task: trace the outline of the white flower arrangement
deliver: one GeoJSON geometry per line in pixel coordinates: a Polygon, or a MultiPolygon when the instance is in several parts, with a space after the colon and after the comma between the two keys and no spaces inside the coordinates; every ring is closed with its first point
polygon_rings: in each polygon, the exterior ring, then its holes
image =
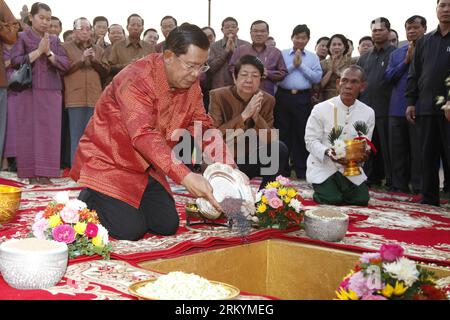
{"type": "Polygon", "coordinates": [[[346,146],[345,142],[341,139],[336,139],[333,144],[333,146],[332,146],[335,152],[337,160],[338,159],[340,159],[345,158],[346,154],[346,146]]]}
{"type": "Polygon", "coordinates": [[[404,257],[402,257],[397,260],[391,263],[385,263],[383,266],[385,272],[389,273],[391,277],[400,281],[404,282],[406,286],[410,287],[415,282],[419,279],[420,272],[418,270],[415,262],[404,257]]]}

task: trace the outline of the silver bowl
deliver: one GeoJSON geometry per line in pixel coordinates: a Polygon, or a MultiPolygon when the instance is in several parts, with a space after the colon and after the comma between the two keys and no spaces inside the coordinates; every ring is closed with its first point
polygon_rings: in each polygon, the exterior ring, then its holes
{"type": "Polygon", "coordinates": [[[306,235],[311,238],[323,241],[334,242],[341,241],[345,236],[348,227],[349,219],[348,215],[340,212],[334,209],[326,208],[316,208],[318,209],[309,210],[305,212],[304,220],[306,235]]]}
{"type": "Polygon", "coordinates": [[[5,281],[12,287],[19,289],[43,289],[51,287],[57,284],[61,279],[66,271],[68,260],[68,248],[65,243],[48,240],[41,240],[33,238],[25,239],[13,239],[5,242],[0,245],[0,271],[5,281]]]}

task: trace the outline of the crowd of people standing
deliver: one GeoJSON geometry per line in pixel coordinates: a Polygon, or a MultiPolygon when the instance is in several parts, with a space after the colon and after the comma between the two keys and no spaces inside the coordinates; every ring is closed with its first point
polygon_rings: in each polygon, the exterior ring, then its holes
{"type": "MultiPolygon", "coordinates": [[[[288,161],[284,161],[280,172],[287,177],[294,171],[297,178],[306,179],[308,153],[305,141],[305,128],[314,106],[339,95],[339,82],[343,71],[352,65],[358,65],[364,71],[365,85],[358,99],[375,111],[375,126],[372,140],[379,152],[371,155],[365,165],[369,186],[385,185],[389,191],[423,193],[423,203],[439,205],[439,167],[441,162],[447,173],[450,151],[450,110],[445,80],[450,74],[450,0],[437,0],[436,11],[440,26],[427,34],[427,20],[418,14],[405,19],[404,30],[407,41],[399,45],[399,36],[387,18],[381,17],[372,20],[368,34],[359,40],[357,48],[359,55],[353,56],[353,42],[344,35],[338,33],[321,37],[317,42],[314,53],[305,49],[311,37],[311,31],[305,23],[293,26],[291,47],[283,50],[278,49],[266,20],[255,20],[250,27],[250,42],[239,38],[239,22],[233,17],[224,18],[221,25],[221,39],[210,26],[202,29],[211,44],[207,61],[208,69],[199,75],[205,111],[218,112],[213,103],[223,88],[235,86],[238,75],[234,70],[244,56],[255,56],[263,67],[260,77],[260,89],[273,98],[272,117],[268,127],[279,129],[279,140],[286,149],[288,161]],[[435,98],[444,96],[444,109],[437,105],[435,98]]],[[[178,27],[178,21],[172,16],[164,16],[160,22],[161,40],[156,28],[144,28],[144,19],[138,14],[132,14],[127,18],[125,29],[119,24],[110,24],[106,17],[98,16],[91,22],[85,17],[75,18],[72,29],[62,33],[62,23],[45,3],[37,2],[18,20],[21,29],[14,43],[2,37],[2,51],[6,77],[0,84],[1,117],[0,130],[0,154],[2,158],[2,169],[17,170],[18,178],[28,178],[30,183],[49,184],[52,178],[60,176],[60,169],[71,166],[80,140],[95,110],[95,105],[115,76],[130,64],[152,53],[164,53],[165,41],[172,30],[178,27]],[[17,67],[27,62],[32,64],[33,87],[22,92],[6,91],[7,78],[17,67]]],[[[245,109],[253,96],[244,99],[245,121],[236,125],[251,127],[257,123],[258,111],[245,109]]],[[[2,21],[17,25],[3,0],[1,0],[2,21]]],[[[252,73],[240,79],[252,86],[252,73]]]]}

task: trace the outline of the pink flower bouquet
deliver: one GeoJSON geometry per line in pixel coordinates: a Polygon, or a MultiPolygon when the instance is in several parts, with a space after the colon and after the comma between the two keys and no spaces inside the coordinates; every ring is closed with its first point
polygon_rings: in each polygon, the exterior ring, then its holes
{"type": "Polygon", "coordinates": [[[252,220],[256,222],[263,227],[277,227],[281,229],[285,229],[292,226],[299,226],[302,224],[304,212],[302,202],[303,200],[296,190],[288,185],[289,183],[289,179],[281,176],[278,176],[275,181],[268,183],[266,187],[258,192],[256,196],[256,213],[252,220]]]}
{"type": "Polygon", "coordinates": [[[434,275],[433,273],[417,265],[414,261],[410,260],[403,256],[403,248],[395,244],[383,244],[378,252],[374,253],[363,253],[360,258],[355,268],[346,276],[337,289],[336,293],[338,300],[446,300],[447,297],[444,291],[436,286],[434,275]]]}
{"type": "Polygon", "coordinates": [[[109,241],[108,231],[100,224],[96,212],[88,209],[85,203],[79,200],[75,199],[70,200],[67,191],[57,193],[53,200],[48,205],[45,210],[40,212],[36,215],[32,229],[33,236],[39,239],[48,239],[66,243],[69,250],[69,258],[74,258],[80,255],[92,255],[97,254],[108,260],[112,247],[109,241]]]}

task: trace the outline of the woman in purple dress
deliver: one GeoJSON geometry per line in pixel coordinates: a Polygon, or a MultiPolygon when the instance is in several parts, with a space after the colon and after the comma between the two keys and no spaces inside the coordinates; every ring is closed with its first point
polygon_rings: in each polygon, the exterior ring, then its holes
{"type": "Polygon", "coordinates": [[[17,145],[17,170],[19,178],[28,178],[31,184],[51,184],[50,177],[60,177],[60,156],[62,97],[62,84],[59,72],[63,72],[70,68],[66,53],[59,40],[55,35],[49,35],[48,31],[51,23],[51,11],[47,4],[37,2],[32,5],[30,12],[31,29],[19,33],[18,39],[11,52],[11,62],[13,66],[18,67],[23,63],[30,61],[32,68],[32,88],[20,92],[17,97],[16,113],[17,133],[16,139],[17,145]]]}
{"type": "MultiPolygon", "coordinates": [[[[16,106],[17,92],[11,90],[7,90],[7,118],[6,129],[5,142],[3,154],[4,162],[7,159],[5,166],[1,170],[9,170],[16,156],[16,106]]],[[[11,66],[11,50],[13,45],[5,44],[3,46],[3,55],[6,71],[6,78],[8,81],[14,69],[11,66]]]]}

